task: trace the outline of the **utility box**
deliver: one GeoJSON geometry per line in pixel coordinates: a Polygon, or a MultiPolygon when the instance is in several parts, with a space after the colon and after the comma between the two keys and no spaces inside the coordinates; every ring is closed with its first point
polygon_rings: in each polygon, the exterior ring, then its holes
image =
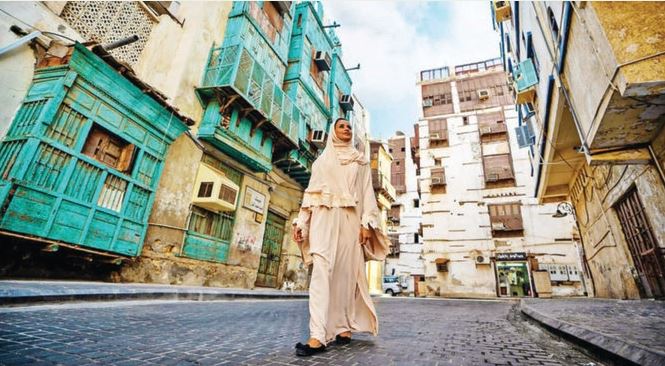
{"type": "Polygon", "coordinates": [[[535,290],[539,297],[544,298],[552,298],[552,291],[551,280],[549,274],[549,272],[545,271],[533,271],[532,274],[534,280],[534,284],[535,290]]]}

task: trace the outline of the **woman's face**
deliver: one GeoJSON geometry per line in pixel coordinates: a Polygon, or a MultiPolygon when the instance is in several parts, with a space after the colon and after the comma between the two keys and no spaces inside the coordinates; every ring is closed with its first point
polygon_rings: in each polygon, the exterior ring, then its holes
{"type": "Polygon", "coordinates": [[[335,133],[338,138],[344,142],[348,142],[351,141],[352,137],[352,131],[350,123],[346,120],[339,120],[335,125],[335,133]]]}

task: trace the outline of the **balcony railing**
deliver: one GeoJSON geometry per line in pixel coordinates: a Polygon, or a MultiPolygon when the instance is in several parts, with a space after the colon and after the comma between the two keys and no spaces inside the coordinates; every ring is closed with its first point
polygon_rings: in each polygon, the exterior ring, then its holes
{"type": "Polygon", "coordinates": [[[298,144],[298,136],[301,111],[281,89],[281,83],[276,83],[268,75],[264,69],[244,46],[234,45],[235,46],[212,48],[209,63],[205,71],[202,88],[211,88],[251,108],[250,112],[258,122],[269,121],[264,126],[278,133],[277,138],[281,137],[295,148],[298,144]],[[240,100],[235,99],[234,96],[241,96],[240,100]]]}

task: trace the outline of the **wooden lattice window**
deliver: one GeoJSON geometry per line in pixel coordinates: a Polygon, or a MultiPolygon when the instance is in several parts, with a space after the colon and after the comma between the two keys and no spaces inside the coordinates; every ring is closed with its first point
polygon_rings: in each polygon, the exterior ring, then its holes
{"type": "Polygon", "coordinates": [[[523,224],[521,212],[521,203],[510,203],[508,204],[494,204],[488,205],[488,209],[489,213],[492,231],[493,235],[497,236],[497,234],[506,233],[512,233],[523,230],[523,224]]]}
{"type": "Polygon", "coordinates": [[[511,154],[501,154],[499,155],[495,155],[483,156],[484,177],[486,183],[491,183],[510,180],[514,180],[514,175],[511,160],[511,154]]]}
{"type": "Polygon", "coordinates": [[[503,113],[499,111],[500,112],[486,113],[480,114],[477,116],[478,120],[478,126],[480,135],[483,140],[491,135],[497,135],[501,137],[505,140],[507,137],[507,128],[504,117],[503,113]]]}
{"type": "Polygon", "coordinates": [[[213,182],[201,182],[197,196],[200,197],[204,198],[211,197],[212,191],[214,184],[213,182]]]}
{"type": "Polygon", "coordinates": [[[126,173],[131,172],[135,154],[135,146],[116,135],[97,125],[93,125],[84,145],[82,153],[87,155],[116,170],[126,173]]]}
{"type": "Polygon", "coordinates": [[[448,141],[448,136],[447,119],[434,119],[428,121],[429,139],[431,144],[437,144],[444,143],[448,141]]]}
{"type": "Polygon", "coordinates": [[[434,187],[435,186],[445,186],[446,184],[445,171],[444,167],[434,167],[433,169],[432,167],[431,171],[430,185],[434,187]]]}

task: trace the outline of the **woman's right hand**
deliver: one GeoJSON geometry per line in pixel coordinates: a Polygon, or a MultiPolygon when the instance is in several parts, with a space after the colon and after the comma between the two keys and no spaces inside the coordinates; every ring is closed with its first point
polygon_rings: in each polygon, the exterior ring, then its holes
{"type": "Polygon", "coordinates": [[[297,227],[298,226],[294,226],[293,229],[293,239],[297,242],[299,243],[303,241],[302,229],[297,227]]]}

